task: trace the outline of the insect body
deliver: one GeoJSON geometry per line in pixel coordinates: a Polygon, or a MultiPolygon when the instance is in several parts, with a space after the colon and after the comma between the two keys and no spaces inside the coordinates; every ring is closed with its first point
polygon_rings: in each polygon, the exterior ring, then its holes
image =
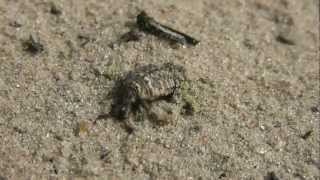
{"type": "Polygon", "coordinates": [[[113,109],[113,114],[121,119],[127,118],[129,114],[133,109],[138,107],[139,105],[143,104],[164,98],[173,97],[176,93],[180,87],[182,81],[185,80],[185,71],[182,66],[171,63],[167,63],[161,66],[153,65],[148,65],[138,68],[134,71],[128,73],[125,78],[121,80],[119,87],[117,91],[117,97],[113,109]]]}

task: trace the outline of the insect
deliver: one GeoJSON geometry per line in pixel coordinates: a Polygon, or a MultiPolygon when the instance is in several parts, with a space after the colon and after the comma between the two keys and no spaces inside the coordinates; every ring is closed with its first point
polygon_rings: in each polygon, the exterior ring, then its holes
{"type": "Polygon", "coordinates": [[[144,11],[142,11],[137,17],[137,24],[140,30],[147,32],[156,36],[162,37],[176,42],[184,45],[186,44],[190,44],[194,46],[198,44],[200,40],[197,40],[185,34],[174,29],[159,23],[155,19],[151,17],[144,11]]]}
{"type": "Polygon", "coordinates": [[[157,100],[166,99],[171,100],[175,98],[175,95],[177,95],[182,82],[187,79],[186,78],[185,70],[182,66],[171,63],[166,63],[162,65],[155,65],[151,64],[139,67],[133,71],[129,72],[124,78],[120,80],[118,87],[116,89],[116,97],[112,109],[111,113],[115,116],[120,119],[125,119],[129,117],[130,112],[135,111],[143,105],[143,107],[147,107],[149,102],[150,103],[157,100]]]}

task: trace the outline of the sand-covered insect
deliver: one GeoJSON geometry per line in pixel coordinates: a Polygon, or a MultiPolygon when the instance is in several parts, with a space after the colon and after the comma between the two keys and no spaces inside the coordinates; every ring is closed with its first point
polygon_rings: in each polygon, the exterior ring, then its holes
{"type": "Polygon", "coordinates": [[[116,90],[114,103],[112,109],[112,115],[120,119],[124,119],[128,118],[129,114],[142,107],[146,106],[154,101],[159,100],[166,99],[168,100],[173,99],[178,92],[182,82],[186,80],[185,69],[181,66],[176,64],[170,63],[166,63],[162,65],[155,65],[151,64],[139,67],[133,71],[129,72],[125,77],[120,80],[116,90]]]}

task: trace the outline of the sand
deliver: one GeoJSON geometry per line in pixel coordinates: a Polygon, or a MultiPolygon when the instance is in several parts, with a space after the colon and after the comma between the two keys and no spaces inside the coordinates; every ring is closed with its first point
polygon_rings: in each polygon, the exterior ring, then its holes
{"type": "Polygon", "coordinates": [[[313,0],[231,0],[224,1],[202,0],[161,0],[157,1],[125,0],[59,0],[55,1],[41,0],[0,0],[0,179],[180,179],[255,179],[259,180],[286,179],[320,179],[319,124],[320,109],[319,98],[319,1],[313,0]],[[182,95],[189,104],[189,109],[185,110],[182,101],[176,108],[168,124],[160,125],[143,116],[136,122],[137,130],[129,133],[121,121],[109,116],[97,119],[102,114],[109,112],[112,104],[112,90],[120,77],[136,67],[148,64],[160,64],[171,62],[184,66],[190,79],[182,95]],[[200,45],[183,47],[151,35],[144,35],[137,41],[119,42],[120,37],[134,27],[136,16],[142,9],[160,22],[199,39],[200,45]]]}

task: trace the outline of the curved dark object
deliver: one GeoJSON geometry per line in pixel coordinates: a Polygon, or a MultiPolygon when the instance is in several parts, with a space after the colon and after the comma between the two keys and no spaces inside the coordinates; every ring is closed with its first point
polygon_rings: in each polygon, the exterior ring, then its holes
{"type": "Polygon", "coordinates": [[[172,40],[181,44],[186,44],[197,45],[200,41],[193,38],[183,33],[161,24],[148,15],[145,11],[142,11],[137,17],[137,22],[139,29],[146,32],[154,35],[157,36],[172,40]]]}

